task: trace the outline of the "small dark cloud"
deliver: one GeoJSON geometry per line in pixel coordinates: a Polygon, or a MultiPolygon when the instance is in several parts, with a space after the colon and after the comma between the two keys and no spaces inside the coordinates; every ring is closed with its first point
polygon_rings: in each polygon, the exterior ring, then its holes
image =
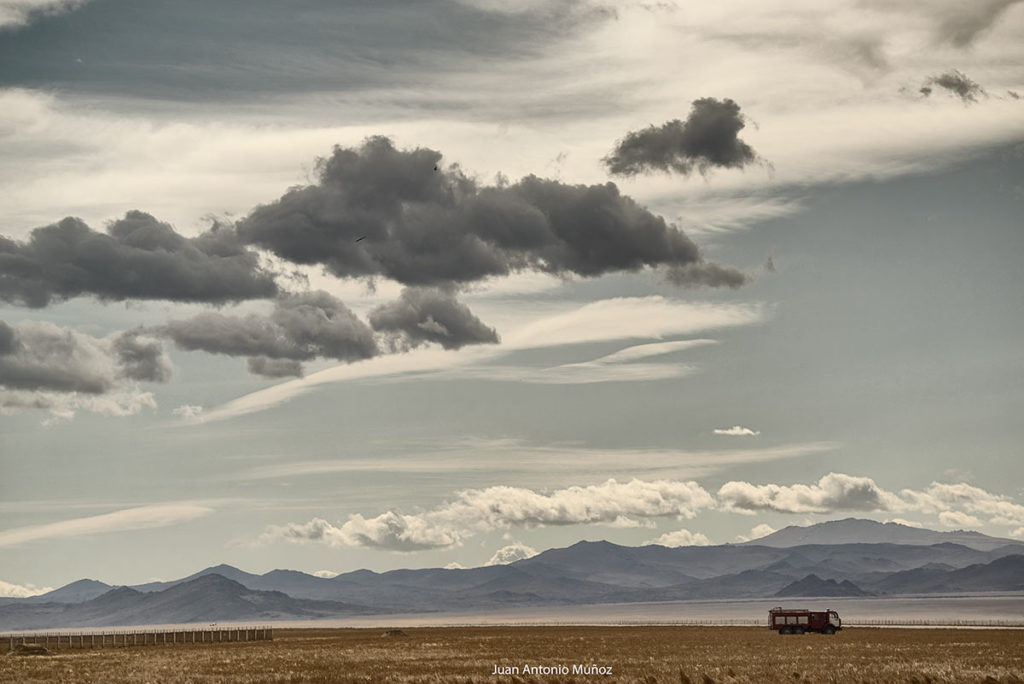
{"type": "Polygon", "coordinates": [[[130,333],[122,333],[106,338],[95,338],[69,328],[63,328],[47,322],[27,322],[14,326],[0,321],[0,385],[3,389],[67,393],[104,394],[123,388],[126,381],[142,380],[163,382],[170,378],[172,367],[159,342],[130,333]]]}
{"type": "Polygon", "coordinates": [[[371,279],[380,275],[410,286],[452,286],[526,270],[591,277],[658,266],[680,267],[701,262],[698,248],[682,232],[621,194],[615,184],[572,185],[528,175],[519,182],[480,187],[456,167],[440,168],[441,153],[428,149],[397,150],[387,137],[371,137],[358,149],[338,148],[318,165],[319,179],[316,184],[292,189],[274,203],[259,207],[237,225],[240,238],[297,264],[320,264],[337,277],[371,279]]]}
{"type": "Polygon", "coordinates": [[[954,69],[942,74],[930,77],[922,86],[919,91],[923,96],[928,97],[934,92],[934,87],[938,87],[948,91],[958,97],[966,103],[976,103],[979,96],[987,96],[986,92],[981,85],[974,81],[958,70],[954,69]]]}
{"type": "Polygon", "coordinates": [[[15,343],[15,330],[4,321],[0,321],[0,356],[10,354],[14,352],[16,348],[15,343]]]}
{"type": "Polygon", "coordinates": [[[277,290],[272,274],[259,267],[257,254],[239,243],[233,228],[218,226],[192,239],[181,236],[168,224],[140,211],[132,211],[110,225],[105,233],[95,231],[79,219],[69,217],[55,224],[33,230],[26,242],[18,242],[0,236],[0,300],[31,307],[44,307],[53,301],[88,295],[107,300],[146,299],[217,303],[273,296],[277,290]]]}
{"type": "Polygon", "coordinates": [[[168,358],[164,353],[161,341],[136,331],[129,331],[115,336],[112,341],[112,347],[121,365],[120,375],[128,379],[155,382],[168,382],[173,372],[173,368],[168,358]]]}
{"type": "Polygon", "coordinates": [[[247,361],[247,367],[250,373],[272,378],[291,377],[300,377],[304,374],[301,362],[290,359],[276,359],[263,356],[250,357],[247,361]]]}
{"type": "Polygon", "coordinates": [[[381,306],[370,313],[369,320],[374,330],[393,335],[398,347],[413,347],[432,342],[440,344],[446,349],[457,349],[468,344],[499,343],[498,333],[492,328],[488,327],[463,304],[456,300],[454,292],[437,288],[405,288],[398,300],[381,306]]]}
{"type": "Polygon", "coordinates": [[[673,120],[659,126],[652,125],[645,129],[629,132],[603,160],[610,174],[628,176],[655,171],[676,172],[687,176],[695,170],[704,173],[713,168],[742,168],[757,161],[758,157],[752,148],[737,136],[745,126],[745,118],[741,113],[739,105],[730,99],[703,98],[694,101],[686,121],[673,120]]]}
{"type": "Polygon", "coordinates": [[[666,278],[671,284],[684,287],[704,286],[737,288],[745,284],[748,280],[748,276],[737,270],[710,262],[701,261],[682,266],[669,268],[666,272],[666,278]]]}
{"type": "Polygon", "coordinates": [[[372,330],[338,299],[323,291],[305,293],[283,295],[275,301],[273,312],[268,315],[231,316],[215,312],[203,312],[189,319],[173,321],[151,329],[150,333],[164,336],[172,340],[179,348],[233,356],[258,357],[248,363],[250,370],[259,374],[275,376],[302,374],[299,362],[322,358],[350,362],[373,357],[379,353],[372,330]],[[270,363],[270,361],[290,361],[294,363],[270,363]]]}

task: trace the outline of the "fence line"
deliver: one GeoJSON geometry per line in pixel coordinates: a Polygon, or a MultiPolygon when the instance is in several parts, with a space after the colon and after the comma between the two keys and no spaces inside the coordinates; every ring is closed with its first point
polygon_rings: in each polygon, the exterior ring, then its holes
{"type": "Polygon", "coordinates": [[[77,648],[126,647],[132,646],[262,641],[273,640],[273,627],[269,625],[256,626],[208,627],[201,628],[147,629],[116,628],[97,631],[81,630],[0,633],[0,642],[10,651],[15,650],[16,646],[31,644],[42,646],[48,649],[77,648]]]}
{"type": "Polygon", "coordinates": [[[843,618],[843,626],[916,626],[973,627],[1024,627],[1024,621],[1009,619],[941,619],[919,618],[855,618],[849,619],[843,618]]]}
{"type": "MultiPolygon", "coordinates": [[[[682,618],[669,620],[620,619],[604,621],[598,620],[591,622],[585,620],[571,621],[549,621],[535,622],[527,620],[486,623],[454,623],[442,625],[455,627],[532,626],[564,626],[568,627],[584,625],[713,627],[739,626],[754,627],[768,627],[767,618],[682,618]]],[[[843,618],[842,623],[844,627],[925,627],[1024,628],[1024,620],[1002,619],[907,619],[885,618],[843,618]]]]}
{"type": "MultiPolygon", "coordinates": [[[[932,618],[842,618],[842,626],[904,626],[983,627],[1024,627],[1024,620],[1004,619],[954,619],[932,618]]],[[[670,621],[662,624],[689,626],[768,626],[768,618],[684,618],[670,621]]],[[[622,622],[633,624],[653,624],[647,621],[636,620],[622,622]]]]}

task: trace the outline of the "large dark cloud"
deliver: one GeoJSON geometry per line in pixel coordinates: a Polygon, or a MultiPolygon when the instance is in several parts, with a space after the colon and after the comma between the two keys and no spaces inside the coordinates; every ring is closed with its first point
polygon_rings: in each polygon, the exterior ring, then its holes
{"type": "Polygon", "coordinates": [[[707,285],[715,287],[723,287],[738,288],[746,282],[747,276],[733,268],[726,267],[710,262],[699,262],[671,268],[666,272],[666,279],[671,283],[678,286],[684,286],[707,285]]]}
{"type": "Polygon", "coordinates": [[[977,102],[979,96],[983,96],[987,94],[981,85],[971,79],[960,71],[954,69],[948,72],[935,76],[930,77],[921,87],[919,92],[926,97],[931,95],[935,87],[939,87],[948,91],[958,97],[966,103],[972,103],[977,102]]]}
{"type": "Polygon", "coordinates": [[[652,125],[642,130],[629,132],[603,160],[610,174],[628,176],[651,171],[673,171],[686,175],[695,170],[703,173],[714,167],[727,168],[741,168],[757,161],[758,157],[752,148],[737,136],[745,126],[745,119],[740,110],[740,106],[731,99],[702,98],[694,101],[690,112],[685,121],[676,119],[657,126],[652,125]]]}
{"type": "Polygon", "coordinates": [[[257,254],[239,243],[232,228],[216,227],[194,238],[182,237],[170,226],[143,212],[133,211],[109,226],[106,233],[96,232],[77,218],[66,218],[56,224],[35,229],[24,243],[0,237],[0,300],[35,307],[44,307],[52,301],[90,294],[105,300],[148,299],[217,303],[273,296],[277,291],[272,275],[259,267],[257,254]]]}
{"type": "Polygon", "coordinates": [[[159,341],[135,332],[119,333],[106,338],[95,338],[75,330],[44,322],[27,322],[12,326],[0,320],[0,389],[67,393],[103,394],[124,388],[126,382],[139,380],[165,382],[171,377],[172,367],[159,341]]]}
{"type": "Polygon", "coordinates": [[[248,356],[250,371],[274,377],[301,374],[301,361],[324,358],[350,362],[373,357],[379,353],[373,331],[339,300],[324,291],[283,295],[275,301],[274,310],[268,315],[232,316],[214,312],[204,312],[189,319],[172,321],[152,329],[153,333],[169,337],[179,348],[233,356],[248,356]]]}
{"type": "Polygon", "coordinates": [[[381,306],[370,313],[369,322],[374,329],[393,336],[399,347],[413,347],[432,342],[440,344],[446,349],[457,349],[468,344],[499,343],[498,333],[483,323],[466,305],[457,301],[453,291],[436,288],[405,288],[398,300],[381,306]]]}
{"type": "MultiPolygon", "coordinates": [[[[677,268],[703,263],[697,246],[678,230],[620,193],[615,185],[570,185],[529,175],[516,183],[482,188],[456,168],[442,169],[440,153],[431,149],[397,150],[388,138],[371,137],[358,149],[338,148],[319,164],[319,183],[292,189],[275,202],[258,208],[237,225],[240,238],[298,264],[323,264],[331,274],[345,278],[384,276],[409,286],[450,286],[525,270],[588,276],[660,266],[677,268]]],[[[735,271],[736,281],[743,282],[743,275],[735,271]]]]}

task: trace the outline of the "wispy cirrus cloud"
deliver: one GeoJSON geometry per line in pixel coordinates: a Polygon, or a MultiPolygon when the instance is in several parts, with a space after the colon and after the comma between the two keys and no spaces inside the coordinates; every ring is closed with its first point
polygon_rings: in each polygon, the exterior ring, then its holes
{"type": "Polygon", "coordinates": [[[542,384],[584,384],[608,382],[628,382],[660,380],[683,377],[696,371],[695,365],[676,362],[644,363],[639,361],[714,343],[714,339],[676,340],[675,341],[631,346],[593,360],[548,367],[507,366],[490,364],[461,368],[448,372],[447,376],[511,381],[542,384]]]}
{"type": "Polygon", "coordinates": [[[192,503],[171,503],[150,505],[124,509],[105,514],[64,520],[58,522],[0,530],[0,548],[17,546],[31,542],[52,539],[165,527],[189,521],[206,516],[214,512],[213,508],[192,503]]]}
{"type": "MultiPolygon", "coordinates": [[[[689,302],[657,296],[600,300],[582,305],[570,303],[572,307],[523,322],[507,332],[501,331],[502,345],[462,349],[458,351],[432,348],[418,349],[405,354],[389,355],[328,369],[249,394],[204,412],[202,422],[216,421],[267,409],[326,383],[355,381],[391,377],[416,378],[431,373],[487,373],[483,366],[511,351],[617,340],[663,339],[671,336],[686,335],[756,324],[768,319],[769,309],[761,304],[723,304],[704,302],[689,302]]],[[[581,378],[584,372],[576,368],[565,372],[581,378]]],[[[622,378],[630,369],[610,371],[622,378]]],[[[648,351],[630,352],[635,360],[648,351]]],[[[697,341],[678,340],[679,344],[695,345],[697,341]]],[[[611,364],[603,363],[598,371],[606,371],[611,364]]],[[[494,370],[494,374],[503,373],[507,376],[508,371],[494,370]]]]}
{"type": "Polygon", "coordinates": [[[626,468],[645,477],[692,477],[705,476],[739,464],[764,463],[826,453],[840,446],[832,442],[797,443],[757,449],[701,450],[592,448],[580,445],[545,445],[517,439],[495,439],[465,438],[442,444],[412,444],[390,457],[303,461],[261,466],[230,475],[228,479],[242,481],[280,480],[337,474],[366,472],[421,473],[500,473],[508,477],[535,479],[558,483],[575,481],[582,469],[599,477],[612,476],[626,468]]]}
{"type": "Polygon", "coordinates": [[[770,312],[766,307],[757,303],[741,304],[726,304],[682,301],[661,296],[626,297],[601,300],[529,322],[503,336],[503,347],[510,349],[522,349],[621,339],[658,339],[670,336],[686,335],[759,323],[767,319],[770,312]]]}

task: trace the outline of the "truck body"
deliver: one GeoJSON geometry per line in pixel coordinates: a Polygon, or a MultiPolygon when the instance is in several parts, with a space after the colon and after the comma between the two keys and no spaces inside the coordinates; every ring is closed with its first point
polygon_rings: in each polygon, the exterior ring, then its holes
{"type": "Polygon", "coordinates": [[[842,628],[842,622],[837,612],[830,609],[822,611],[813,611],[805,609],[795,609],[776,607],[769,610],[769,628],[777,631],[781,634],[802,634],[808,632],[816,632],[824,634],[833,634],[842,628]]]}

